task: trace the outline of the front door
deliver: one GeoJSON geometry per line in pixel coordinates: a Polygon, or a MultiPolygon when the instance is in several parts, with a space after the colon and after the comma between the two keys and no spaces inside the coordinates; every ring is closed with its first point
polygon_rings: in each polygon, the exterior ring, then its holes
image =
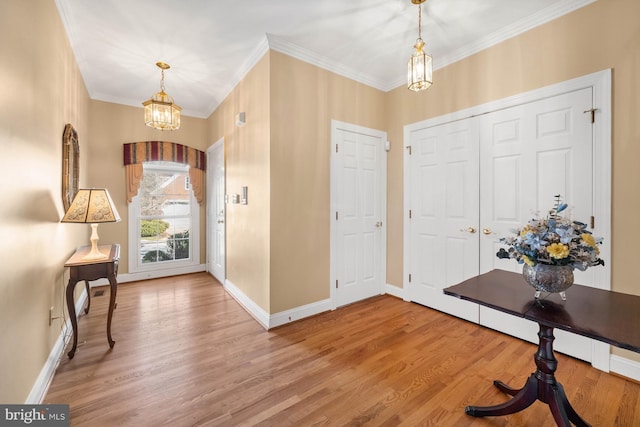
{"type": "Polygon", "coordinates": [[[226,255],[225,244],[225,178],[224,155],[224,141],[222,138],[207,150],[207,261],[207,270],[219,281],[224,284],[225,278],[226,255]]]}
{"type": "Polygon", "coordinates": [[[386,226],[385,222],[386,202],[386,154],[385,149],[386,133],[332,120],[331,160],[331,293],[334,306],[340,306],[364,299],[384,292],[386,264],[386,226]]]}

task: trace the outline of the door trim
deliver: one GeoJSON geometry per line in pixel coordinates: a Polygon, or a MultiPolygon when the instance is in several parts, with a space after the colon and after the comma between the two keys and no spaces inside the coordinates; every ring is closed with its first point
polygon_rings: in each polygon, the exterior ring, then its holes
{"type": "MultiPolygon", "coordinates": [[[[403,287],[407,296],[411,295],[409,279],[410,267],[410,225],[408,218],[411,202],[407,195],[411,194],[409,145],[411,140],[411,133],[416,130],[464,119],[524,104],[569,92],[586,88],[592,88],[593,98],[593,105],[596,110],[593,132],[593,165],[594,169],[593,180],[594,195],[593,200],[593,211],[597,221],[594,234],[603,237],[605,243],[601,247],[601,256],[605,261],[605,266],[595,268],[595,287],[607,290],[611,290],[611,262],[606,262],[611,260],[611,149],[611,68],[601,71],[473,107],[404,126],[403,144],[405,148],[403,159],[404,202],[403,221],[403,287]]],[[[593,341],[592,366],[608,373],[610,366],[609,344],[593,341]]]]}
{"type": "MultiPolygon", "coordinates": [[[[386,144],[386,132],[335,120],[331,120],[331,135],[329,149],[331,150],[330,161],[330,210],[329,214],[330,226],[330,277],[329,284],[331,307],[332,310],[337,308],[337,294],[335,285],[337,276],[335,259],[338,229],[336,226],[335,213],[339,208],[336,206],[334,185],[336,184],[334,180],[335,170],[335,146],[337,138],[336,133],[340,130],[367,135],[380,136],[383,144],[386,144]]],[[[387,157],[385,148],[383,145],[383,153],[380,175],[381,182],[379,192],[381,206],[382,228],[380,247],[380,260],[382,261],[378,267],[378,271],[381,282],[379,288],[380,294],[385,293],[386,278],[387,240],[386,234],[387,230],[387,157]]]]}

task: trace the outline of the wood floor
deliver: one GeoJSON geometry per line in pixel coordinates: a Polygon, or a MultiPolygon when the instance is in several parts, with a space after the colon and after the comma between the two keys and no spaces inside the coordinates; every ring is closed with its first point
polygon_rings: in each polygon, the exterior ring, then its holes
{"type": "MultiPolygon", "coordinates": [[[[389,296],[380,296],[268,331],[255,322],[206,272],[120,285],[112,328],[115,347],[110,351],[105,334],[108,288],[102,297],[92,297],[91,313],[79,317],[79,348],[73,360],[63,356],[44,402],[70,404],[71,426],[288,426],[555,426],[549,408],[538,401],[521,413],[503,417],[471,418],[463,412],[468,404],[489,405],[503,402],[509,398],[491,385],[496,378],[519,388],[534,369],[533,358],[536,346],[421,306],[389,296]]],[[[559,354],[557,375],[577,413],[594,426],[640,426],[640,385],[597,370],[582,362],[559,354]]]]}

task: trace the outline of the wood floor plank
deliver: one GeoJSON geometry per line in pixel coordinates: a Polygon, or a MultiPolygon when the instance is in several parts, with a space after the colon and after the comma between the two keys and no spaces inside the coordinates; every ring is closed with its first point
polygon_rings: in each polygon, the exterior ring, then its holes
{"type": "MultiPolygon", "coordinates": [[[[63,356],[44,402],[70,404],[71,426],[336,426],[555,426],[548,407],[539,401],[523,412],[503,417],[473,418],[463,412],[466,405],[492,405],[509,399],[491,384],[496,378],[520,388],[534,369],[533,358],[536,346],[430,309],[389,296],[380,296],[266,331],[207,273],[194,274],[120,285],[111,331],[117,344],[110,350],[105,335],[108,289],[103,297],[93,297],[90,314],[79,317],[79,347],[73,360],[63,356]]],[[[576,411],[594,426],[640,426],[640,384],[598,371],[583,362],[558,353],[558,377],[576,411]]]]}

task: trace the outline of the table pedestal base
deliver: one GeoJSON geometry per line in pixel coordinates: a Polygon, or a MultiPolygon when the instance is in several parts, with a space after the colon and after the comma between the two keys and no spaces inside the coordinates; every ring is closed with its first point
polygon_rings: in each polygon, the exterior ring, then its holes
{"type": "Polygon", "coordinates": [[[476,417],[509,415],[525,409],[538,400],[548,404],[558,426],[570,427],[572,423],[581,427],[590,427],[590,425],[577,414],[569,402],[561,384],[556,381],[554,374],[558,364],[553,353],[553,328],[540,324],[539,339],[539,346],[534,358],[537,369],[528,379],[524,386],[520,389],[514,389],[499,381],[494,381],[494,385],[500,390],[514,398],[502,404],[484,407],[474,406],[466,406],[465,414],[476,417]]]}

